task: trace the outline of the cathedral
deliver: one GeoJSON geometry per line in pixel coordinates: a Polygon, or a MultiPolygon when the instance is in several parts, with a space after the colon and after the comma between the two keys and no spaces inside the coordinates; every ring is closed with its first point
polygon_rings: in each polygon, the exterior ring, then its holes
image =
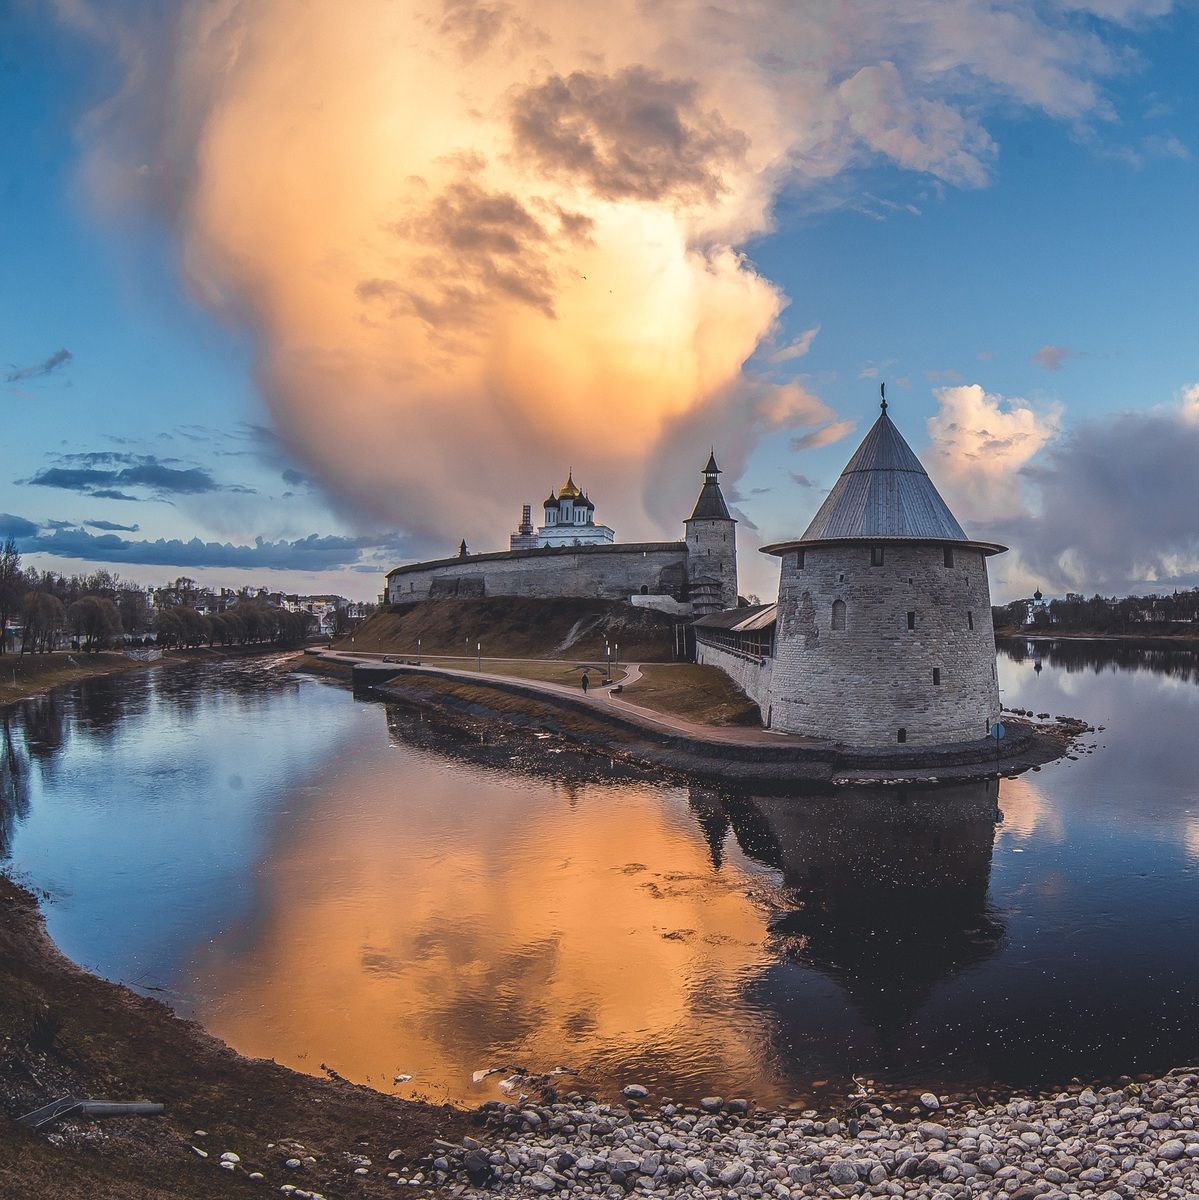
{"type": "Polygon", "coordinates": [[[531,505],[524,506],[521,524],[510,538],[510,550],[519,550],[551,546],[581,546],[614,543],[615,531],[609,526],[595,524],[595,506],[573,481],[573,471],[569,471],[566,483],[556,492],[552,490],[543,505],[544,523],[534,531],[531,520],[531,505]]]}

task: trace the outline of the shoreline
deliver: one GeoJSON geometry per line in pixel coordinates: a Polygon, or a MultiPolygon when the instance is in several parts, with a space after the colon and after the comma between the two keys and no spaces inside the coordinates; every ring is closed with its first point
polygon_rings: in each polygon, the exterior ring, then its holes
{"type": "Polygon", "coordinates": [[[615,754],[640,767],[707,782],[764,788],[819,788],[868,784],[922,784],[959,783],[1019,774],[1069,755],[1081,737],[1093,731],[1087,723],[1066,718],[1042,725],[1007,717],[1010,733],[997,756],[990,742],[894,751],[772,740],[768,731],[754,731],[755,741],[731,727],[711,727],[696,735],[627,705],[616,707],[516,678],[488,676],[433,667],[393,664],[378,682],[363,679],[350,662],[309,654],[295,669],[303,671],[309,662],[320,663],[314,674],[353,676],[357,694],[374,696],[386,702],[430,705],[493,725],[492,734],[503,739],[515,726],[527,733],[548,733],[609,756],[615,754]]]}
{"type": "Polygon", "coordinates": [[[1071,631],[1040,631],[1026,632],[1011,630],[996,630],[995,635],[997,642],[1008,641],[1056,641],[1073,640],[1139,644],[1148,649],[1176,646],[1199,648],[1199,633],[1160,633],[1156,634],[1071,631]]]}
{"type": "Polygon", "coordinates": [[[242,646],[200,647],[165,650],[161,658],[150,661],[127,657],[123,651],[101,651],[93,656],[79,652],[57,651],[44,655],[25,655],[24,664],[34,666],[32,671],[24,672],[16,684],[4,682],[6,668],[21,668],[21,659],[15,654],[0,656],[0,709],[42,695],[57,688],[92,679],[144,670],[166,668],[213,660],[274,654],[297,657],[304,655],[306,647],[278,647],[265,642],[242,646]],[[75,657],[75,664],[66,661],[68,657],[75,657]]]}
{"type": "Polygon", "coordinates": [[[327,1079],[302,1074],[268,1060],[246,1058],[163,1004],[93,975],[66,958],[50,941],[35,895],[0,874],[0,1012],[4,1013],[0,1106],[11,1120],[0,1121],[0,1197],[54,1196],[58,1200],[163,1200],[263,1194],[263,1189],[310,1197],[413,1196],[622,1196],[628,1191],[708,1200],[718,1194],[826,1197],[872,1194],[927,1195],[929,1184],[967,1184],[963,1197],[994,1187],[1017,1197],[1042,1180],[1100,1191],[1119,1185],[1125,1196],[1152,1182],[1162,1188],[1199,1179],[1199,1078],[1191,1068],[1060,1089],[999,1086],[946,1093],[879,1086],[861,1079],[848,1095],[825,1097],[825,1106],[760,1108],[750,1099],[712,1097],[686,1104],[653,1097],[631,1080],[615,1103],[599,1102],[547,1077],[519,1077],[531,1094],[515,1103],[489,1101],[472,1110],[391,1097],[328,1072],[327,1079]],[[161,1117],[66,1120],[38,1133],[21,1128],[11,1119],[64,1094],[166,1103],[161,1117]]]}

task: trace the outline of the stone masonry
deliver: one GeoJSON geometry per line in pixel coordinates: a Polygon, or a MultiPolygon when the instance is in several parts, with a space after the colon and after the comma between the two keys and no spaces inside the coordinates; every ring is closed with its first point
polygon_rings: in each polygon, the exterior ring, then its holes
{"type": "Polygon", "coordinates": [[[782,554],[778,618],[770,718],[773,728],[827,738],[849,745],[897,744],[902,728],[906,744],[921,745],[976,740],[985,736],[1000,713],[986,557],[977,549],[953,546],[953,566],[947,566],[945,546],[891,541],[882,546],[883,564],[873,566],[871,544],[812,546],[782,554]],[[834,628],[834,602],[844,603],[843,628],[834,628]]]}
{"type": "Polygon", "coordinates": [[[660,542],[598,545],[501,552],[432,561],[396,568],[387,575],[387,603],[415,602],[438,596],[515,596],[547,599],[564,598],[591,598],[626,600],[633,594],[667,595],[680,600],[686,596],[688,549],[684,542],[660,542]]]}

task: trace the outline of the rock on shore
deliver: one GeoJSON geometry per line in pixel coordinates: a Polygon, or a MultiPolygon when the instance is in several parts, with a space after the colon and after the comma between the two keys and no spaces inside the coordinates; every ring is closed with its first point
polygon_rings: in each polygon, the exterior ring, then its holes
{"type": "Polygon", "coordinates": [[[490,1132],[457,1144],[441,1143],[434,1158],[392,1174],[398,1187],[440,1185],[452,1195],[583,1196],[619,1200],[627,1194],[705,1198],[913,1196],[941,1200],[997,1196],[1007,1200],[1153,1196],[1182,1198],[1199,1196],[1199,1075],[1179,1072],[1152,1083],[1010,1102],[985,1108],[924,1105],[924,1119],[859,1105],[855,1117],[819,1119],[814,1113],[753,1113],[744,1101],[722,1102],[717,1112],[665,1103],[659,1108],[600,1104],[575,1096],[557,1104],[490,1105],[490,1132]]]}

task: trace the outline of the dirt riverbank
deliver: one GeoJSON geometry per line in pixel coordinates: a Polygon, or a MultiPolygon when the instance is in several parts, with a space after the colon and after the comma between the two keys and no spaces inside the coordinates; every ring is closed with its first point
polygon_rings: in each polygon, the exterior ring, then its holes
{"type": "Polygon", "coordinates": [[[329,1197],[393,1195],[394,1185],[385,1172],[426,1155],[435,1137],[457,1138],[470,1127],[471,1117],[456,1110],[397,1100],[362,1086],[297,1074],[272,1062],[242,1058],[194,1024],[179,1019],[162,1003],[90,975],[61,955],[46,934],[35,896],[0,875],[0,1108],[9,1120],[0,1119],[0,1197],[109,1200],[260,1195],[288,1183],[329,1197]],[[67,1094],[82,1098],[156,1101],[167,1105],[162,1117],[63,1122],[38,1135],[15,1126],[11,1119],[67,1094]],[[369,1174],[358,1177],[349,1154],[371,1159],[369,1174]],[[218,1166],[225,1152],[240,1156],[236,1171],[218,1166]]]}

